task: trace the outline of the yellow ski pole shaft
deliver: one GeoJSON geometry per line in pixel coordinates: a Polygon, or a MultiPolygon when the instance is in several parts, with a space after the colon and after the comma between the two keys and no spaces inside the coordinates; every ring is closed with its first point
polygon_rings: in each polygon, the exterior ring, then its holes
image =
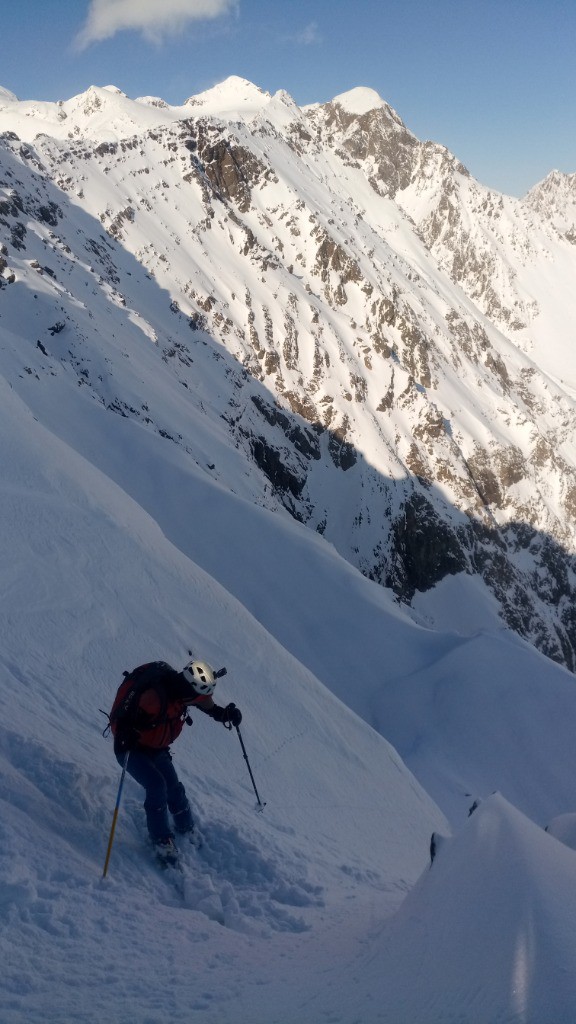
{"type": "Polygon", "coordinates": [[[112,848],[121,799],[124,782],[129,756],[129,750],[125,756],[122,772],[112,822],[105,861],[102,878],[105,878],[107,874],[112,848]]]}

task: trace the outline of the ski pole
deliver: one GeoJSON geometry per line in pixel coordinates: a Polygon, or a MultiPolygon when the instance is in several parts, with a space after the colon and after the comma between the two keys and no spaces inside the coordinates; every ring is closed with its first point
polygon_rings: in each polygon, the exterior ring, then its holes
{"type": "Polygon", "coordinates": [[[125,776],[129,757],[129,750],[126,754],[123,765],[112,823],[109,838],[105,862],[102,877],[105,878],[107,874],[111,853],[117,821],[121,799],[125,776]]]}
{"type": "Polygon", "coordinates": [[[238,735],[244,758],[246,762],[254,791],[257,798],[258,808],[261,812],[265,805],[260,799],[253,775],[248,758],[242,737],[240,731],[239,726],[235,726],[238,735]]]}

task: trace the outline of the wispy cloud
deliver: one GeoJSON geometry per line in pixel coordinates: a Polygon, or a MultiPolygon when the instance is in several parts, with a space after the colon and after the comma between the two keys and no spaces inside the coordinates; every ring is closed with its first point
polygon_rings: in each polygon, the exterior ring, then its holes
{"type": "Polygon", "coordinates": [[[281,37],[281,42],[288,43],[293,46],[313,46],[317,43],[321,43],[322,39],[316,22],[312,22],[303,29],[297,30],[281,37]]]}
{"type": "Polygon", "coordinates": [[[77,47],[81,50],[96,42],[113,37],[118,32],[124,30],[140,31],[147,39],[157,41],[166,35],[182,30],[188,22],[217,18],[238,9],[238,0],[91,0],[86,22],[75,41],[77,47]]]}
{"type": "Polygon", "coordinates": [[[316,43],[320,43],[321,39],[316,22],[312,22],[308,25],[301,32],[297,32],[296,35],[292,36],[292,42],[301,44],[299,46],[312,46],[316,43]]]}

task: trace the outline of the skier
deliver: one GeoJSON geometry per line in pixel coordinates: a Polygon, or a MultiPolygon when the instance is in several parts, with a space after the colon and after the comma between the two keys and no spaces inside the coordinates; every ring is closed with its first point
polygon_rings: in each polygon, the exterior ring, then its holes
{"type": "Polygon", "coordinates": [[[165,864],[178,862],[178,852],[174,840],[174,832],[194,840],[194,823],[188,798],[172,762],[170,745],[180,734],[185,723],[192,725],[187,709],[194,706],[230,729],[239,726],[243,716],[233,702],[224,707],[215,704],[212,696],[218,676],[225,674],[225,668],[216,673],[206,662],[192,660],[179,672],[164,662],[152,662],[125,674],[126,678],[119,688],[110,715],[110,727],[114,737],[114,752],[118,761],[146,792],[144,806],[149,834],[159,860],[165,864]],[[174,829],[170,827],[168,811],[172,815],[174,829]]]}

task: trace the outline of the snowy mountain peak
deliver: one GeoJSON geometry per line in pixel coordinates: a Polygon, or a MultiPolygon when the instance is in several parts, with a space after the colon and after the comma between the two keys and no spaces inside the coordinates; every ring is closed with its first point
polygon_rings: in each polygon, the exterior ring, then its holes
{"type": "Polygon", "coordinates": [[[560,196],[571,197],[576,196],[576,173],[568,174],[554,169],[540,182],[535,185],[527,194],[524,200],[531,202],[532,200],[546,196],[552,196],[556,198],[560,196]]]}
{"type": "Polygon", "coordinates": [[[332,103],[337,104],[349,113],[358,115],[362,115],[372,110],[389,107],[376,91],[367,87],[356,87],[333,98],[332,103]]]}
{"type": "Polygon", "coordinates": [[[269,93],[243,78],[234,75],[229,77],[222,82],[199,94],[189,97],[186,101],[185,106],[203,107],[203,113],[217,115],[237,113],[248,114],[257,112],[267,105],[271,97],[269,93]]]}
{"type": "Polygon", "coordinates": [[[531,189],[524,198],[523,205],[537,212],[553,223],[557,230],[572,244],[576,244],[576,173],[568,174],[554,169],[546,178],[531,189]]]}
{"type": "Polygon", "coordinates": [[[0,86],[0,103],[6,102],[10,103],[14,102],[18,102],[18,97],[11,91],[0,86]]]}
{"type": "Polygon", "coordinates": [[[38,135],[43,134],[61,140],[89,137],[102,140],[128,137],[162,122],[175,119],[182,115],[159,110],[130,99],[114,86],[90,86],[86,91],[65,101],[52,102],[20,101],[15,98],[0,105],[0,131],[14,131],[23,141],[32,142],[38,135]]]}
{"type": "Polygon", "coordinates": [[[169,105],[166,101],[159,97],[151,96],[143,96],[137,98],[135,102],[148,106],[151,106],[167,110],[169,109],[169,105]]]}
{"type": "Polygon", "coordinates": [[[111,94],[116,95],[127,98],[127,95],[115,85],[102,86],[102,90],[106,92],[110,92],[111,94]]]}

